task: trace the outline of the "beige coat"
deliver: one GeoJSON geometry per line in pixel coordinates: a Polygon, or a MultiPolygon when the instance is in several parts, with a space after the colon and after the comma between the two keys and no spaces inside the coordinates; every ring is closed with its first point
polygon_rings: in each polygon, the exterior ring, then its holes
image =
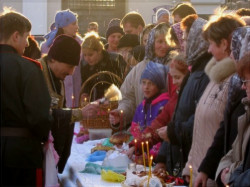
{"type": "Polygon", "coordinates": [[[244,159],[248,141],[250,136],[250,120],[249,122],[250,116],[250,110],[249,105],[250,107],[250,101],[245,98],[243,100],[243,104],[245,104],[246,112],[246,113],[238,118],[238,134],[232,146],[232,148],[221,160],[219,164],[218,168],[216,172],[216,181],[220,175],[223,169],[228,167],[230,169],[228,174],[226,176],[226,182],[228,183],[230,177],[233,172],[241,163],[244,159]]]}
{"type": "Polygon", "coordinates": [[[122,99],[119,103],[118,109],[121,110],[123,110],[125,118],[125,123],[131,122],[133,118],[135,111],[136,107],[142,102],[143,98],[143,93],[141,88],[140,87],[140,81],[141,75],[145,68],[149,60],[143,60],[134,67],[132,69],[126,77],[120,89],[122,94],[122,99]]]}
{"type": "Polygon", "coordinates": [[[193,132],[192,144],[191,149],[189,153],[188,160],[182,174],[190,176],[189,167],[191,165],[193,169],[193,182],[197,176],[198,172],[198,168],[206,153],[208,149],[211,145],[215,134],[219,127],[220,123],[223,119],[223,116],[228,95],[228,91],[229,81],[232,74],[235,73],[235,67],[234,63],[231,58],[226,58],[218,62],[217,63],[213,57],[207,65],[205,69],[206,74],[210,77],[210,82],[207,86],[196,108],[194,123],[193,132]]]}

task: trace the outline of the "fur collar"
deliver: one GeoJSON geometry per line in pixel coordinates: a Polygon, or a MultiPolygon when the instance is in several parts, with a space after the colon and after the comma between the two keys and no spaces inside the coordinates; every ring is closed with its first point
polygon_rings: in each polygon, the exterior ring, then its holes
{"type": "Polygon", "coordinates": [[[205,71],[211,81],[214,81],[215,83],[219,83],[221,82],[231,75],[236,72],[236,68],[234,63],[232,59],[229,57],[227,57],[218,62],[213,58],[209,61],[205,68],[205,71]]]}

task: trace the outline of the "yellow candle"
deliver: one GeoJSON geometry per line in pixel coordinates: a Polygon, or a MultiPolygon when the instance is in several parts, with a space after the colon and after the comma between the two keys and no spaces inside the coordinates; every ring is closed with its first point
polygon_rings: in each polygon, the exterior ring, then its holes
{"type": "Polygon", "coordinates": [[[148,179],[148,187],[149,185],[149,181],[151,177],[151,169],[153,157],[152,155],[150,158],[149,164],[149,168],[148,179]]]}
{"type": "Polygon", "coordinates": [[[192,187],[192,176],[193,172],[192,171],[192,166],[191,165],[189,166],[190,172],[190,178],[189,187],[192,187]]]}
{"type": "Polygon", "coordinates": [[[85,102],[87,102],[87,98],[85,96],[84,101],[85,102]]]}
{"type": "Polygon", "coordinates": [[[144,171],[146,171],[146,165],[145,160],[144,147],[144,142],[141,143],[142,149],[143,161],[144,167],[144,171]]]}
{"type": "Polygon", "coordinates": [[[149,150],[149,145],[147,140],[146,142],[147,150],[148,164],[148,166],[150,161],[149,150]]]}

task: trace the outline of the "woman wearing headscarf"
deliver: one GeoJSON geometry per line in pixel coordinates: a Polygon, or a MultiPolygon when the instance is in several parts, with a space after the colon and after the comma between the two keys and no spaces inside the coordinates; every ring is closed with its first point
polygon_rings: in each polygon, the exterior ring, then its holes
{"type": "MultiPolygon", "coordinates": [[[[44,36],[46,40],[45,42],[41,44],[41,49],[42,55],[47,54],[51,45],[56,37],[62,34],[65,34],[70,36],[76,39],[77,42],[81,45],[82,41],[82,39],[77,33],[79,28],[78,25],[77,14],[68,9],[66,10],[59,11],[56,13],[55,20],[55,25],[49,33],[44,36]]],[[[78,107],[78,103],[79,97],[81,86],[81,78],[80,69],[81,69],[80,64],[75,68],[73,75],[70,75],[66,77],[64,81],[66,100],[66,106],[71,108],[72,107],[78,107]]]]}
{"type": "MultiPolygon", "coordinates": [[[[246,96],[246,92],[242,88],[242,83],[237,73],[235,73],[232,77],[229,84],[228,98],[224,115],[224,120],[220,123],[220,127],[215,134],[213,142],[209,148],[207,152],[198,169],[199,173],[195,182],[195,186],[199,186],[200,183],[206,184],[208,178],[215,180],[215,176],[216,170],[222,157],[232,148],[233,141],[234,141],[237,135],[238,129],[237,131],[238,125],[238,117],[244,113],[245,111],[243,103],[240,101],[246,96]]],[[[250,31],[250,27],[240,27],[233,32],[232,37],[231,47],[232,53],[231,51],[231,56],[237,64],[237,63],[244,53],[246,51],[250,51],[249,39],[250,31]]]]}
{"type": "MultiPolygon", "coordinates": [[[[182,20],[181,24],[184,31],[184,44],[186,60],[187,64],[191,67],[189,72],[184,79],[180,88],[178,100],[173,118],[167,127],[167,133],[165,129],[164,133],[166,134],[165,140],[171,145],[167,152],[165,156],[168,160],[168,166],[172,172],[176,175],[180,175],[181,171],[184,167],[187,160],[189,151],[191,147],[192,141],[192,135],[195,111],[197,103],[199,100],[209,81],[207,76],[204,71],[204,69],[209,60],[210,60],[211,56],[207,51],[208,47],[208,43],[203,39],[202,34],[202,29],[203,25],[205,25],[207,21],[201,18],[198,18],[197,15],[191,15],[182,20]],[[169,153],[176,147],[174,146],[178,146],[179,150],[180,158],[174,157],[169,153]]],[[[163,134],[160,130],[158,134],[163,134]]],[[[163,155],[160,156],[163,158],[163,155]]],[[[168,145],[164,145],[167,147],[168,145]]]]}
{"type": "Polygon", "coordinates": [[[184,52],[184,48],[183,31],[181,29],[180,21],[179,23],[173,24],[168,31],[167,38],[168,42],[172,48],[173,47],[177,49],[176,50],[180,52],[184,52]]]}
{"type": "Polygon", "coordinates": [[[247,96],[242,101],[245,107],[246,113],[239,117],[239,122],[238,135],[234,143],[232,149],[228,153],[222,160],[220,164],[228,164],[227,169],[229,172],[226,174],[230,176],[229,182],[225,181],[224,183],[228,184],[231,186],[250,186],[250,130],[250,51],[246,52],[237,65],[237,71],[242,79],[242,87],[246,92],[247,96]],[[242,164],[234,170],[235,167],[238,163],[242,164]],[[234,171],[232,173],[232,168],[234,171]]]}
{"type": "MultiPolygon", "coordinates": [[[[187,176],[186,179],[189,182],[190,171],[189,166],[191,165],[193,169],[193,180],[194,182],[198,174],[197,171],[199,166],[213,140],[215,134],[219,127],[220,123],[223,119],[227,98],[228,100],[228,89],[230,80],[232,76],[236,71],[235,65],[233,61],[229,56],[231,52],[230,48],[232,33],[236,28],[245,25],[245,24],[240,18],[233,15],[228,15],[219,14],[210,18],[209,22],[203,27],[203,36],[209,43],[208,52],[212,54],[213,58],[208,63],[205,68],[205,71],[210,81],[198,102],[195,113],[192,138],[192,145],[188,156],[188,160],[182,174],[183,176],[187,176]]],[[[209,180],[207,182],[207,186],[214,186],[216,181],[209,180]]]]}
{"type": "Polygon", "coordinates": [[[122,99],[119,103],[118,109],[111,111],[110,116],[110,120],[111,124],[116,124],[120,122],[119,111],[123,109],[124,115],[124,119],[127,123],[131,123],[136,108],[141,102],[143,99],[143,94],[140,88],[140,79],[141,75],[145,68],[148,62],[151,61],[162,64],[167,64],[169,60],[169,54],[170,48],[167,43],[165,38],[168,28],[167,24],[159,24],[150,32],[148,41],[145,52],[145,56],[144,60],[137,64],[129,73],[126,78],[121,87],[122,99]]]}
{"type": "MultiPolygon", "coordinates": [[[[241,85],[243,90],[246,94],[244,98],[241,100],[243,105],[245,116],[247,116],[245,122],[243,119],[245,118],[238,114],[238,125],[236,127],[236,131],[238,128],[238,134],[233,144],[230,148],[231,150],[227,152],[227,153],[221,160],[217,169],[216,176],[216,181],[220,184],[224,184],[224,185],[228,184],[230,177],[232,173],[239,165],[244,159],[247,148],[247,143],[250,135],[249,120],[250,117],[249,112],[250,101],[249,103],[249,82],[245,82],[245,83],[241,81],[241,85]]],[[[250,27],[241,27],[236,30],[233,34],[232,45],[232,49],[236,49],[232,53],[236,61],[236,65],[239,71],[237,71],[241,80],[248,80],[249,75],[249,65],[250,39],[250,27]],[[248,55],[244,55],[248,53],[248,55]],[[244,67],[248,69],[244,69],[244,67]]],[[[245,186],[244,184],[239,186],[245,186]]]]}

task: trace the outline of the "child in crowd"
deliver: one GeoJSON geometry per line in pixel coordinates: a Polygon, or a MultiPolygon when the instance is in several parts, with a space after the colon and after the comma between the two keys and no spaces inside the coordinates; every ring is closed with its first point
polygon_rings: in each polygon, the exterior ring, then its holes
{"type": "MultiPolygon", "coordinates": [[[[150,126],[152,122],[160,112],[165,104],[167,103],[169,98],[168,93],[164,92],[166,86],[167,68],[166,66],[150,61],[147,65],[144,71],[141,76],[141,86],[144,96],[144,100],[139,104],[137,108],[131,125],[130,132],[137,141],[140,146],[142,141],[148,141],[151,148],[153,145],[149,138],[142,136],[143,130],[150,126]]],[[[134,141],[130,143],[130,148],[127,154],[131,159],[135,149],[134,141]]],[[[140,151],[141,149],[136,150],[140,151]]]]}

